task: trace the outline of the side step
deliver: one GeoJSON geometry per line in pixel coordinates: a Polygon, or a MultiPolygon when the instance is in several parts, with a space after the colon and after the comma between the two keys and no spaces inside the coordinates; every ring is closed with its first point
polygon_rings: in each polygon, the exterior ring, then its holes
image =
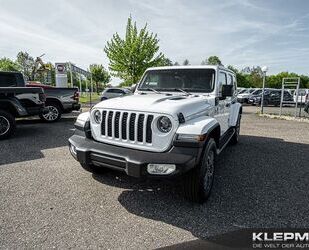
{"type": "Polygon", "coordinates": [[[236,131],[234,127],[233,128],[229,128],[220,138],[219,143],[219,149],[217,149],[217,154],[220,154],[222,151],[227,145],[231,139],[235,132],[236,131]]]}

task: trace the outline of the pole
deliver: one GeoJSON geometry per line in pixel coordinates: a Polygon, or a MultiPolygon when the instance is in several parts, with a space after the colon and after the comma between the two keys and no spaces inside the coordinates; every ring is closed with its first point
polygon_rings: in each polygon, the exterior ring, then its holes
{"type": "Polygon", "coordinates": [[[261,114],[263,114],[264,102],[264,96],[265,84],[266,72],[264,72],[263,77],[263,85],[262,90],[261,105],[261,114]]]}
{"type": "Polygon", "coordinates": [[[92,78],[92,73],[90,76],[90,86],[91,84],[90,89],[90,107],[92,107],[92,93],[93,89],[92,78]]]}
{"type": "Polygon", "coordinates": [[[82,93],[82,85],[81,78],[81,74],[79,74],[80,88],[80,93],[82,93]]]}

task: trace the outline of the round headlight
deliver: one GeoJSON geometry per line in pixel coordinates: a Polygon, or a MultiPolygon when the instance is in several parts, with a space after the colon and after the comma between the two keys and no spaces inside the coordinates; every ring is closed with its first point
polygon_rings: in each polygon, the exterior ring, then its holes
{"type": "Polygon", "coordinates": [[[98,110],[97,110],[93,112],[93,117],[95,122],[99,124],[100,124],[102,119],[101,112],[98,110]]]}
{"type": "Polygon", "coordinates": [[[163,116],[159,118],[157,122],[157,126],[159,130],[160,131],[164,133],[166,133],[170,132],[172,128],[172,124],[171,120],[167,117],[165,116],[163,116]]]}

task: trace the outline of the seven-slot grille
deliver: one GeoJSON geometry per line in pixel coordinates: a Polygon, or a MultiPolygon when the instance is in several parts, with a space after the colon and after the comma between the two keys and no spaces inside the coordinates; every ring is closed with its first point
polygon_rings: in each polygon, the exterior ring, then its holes
{"type": "Polygon", "coordinates": [[[151,126],[154,116],[150,114],[138,113],[133,112],[115,111],[103,110],[102,112],[101,135],[104,137],[112,138],[117,140],[138,142],[140,143],[147,144],[145,143],[152,144],[152,131],[151,126]]]}

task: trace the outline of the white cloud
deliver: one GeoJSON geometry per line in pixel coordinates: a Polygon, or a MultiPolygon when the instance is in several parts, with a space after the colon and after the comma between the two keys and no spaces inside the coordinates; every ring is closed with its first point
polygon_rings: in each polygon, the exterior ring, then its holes
{"type": "Polygon", "coordinates": [[[158,34],[162,51],[173,60],[181,63],[184,59],[188,58],[192,64],[198,64],[207,57],[211,55],[218,55],[225,64],[231,64],[241,67],[248,65],[268,65],[272,74],[287,69],[302,73],[308,72],[307,65],[309,65],[308,48],[309,37],[308,30],[309,16],[301,5],[306,1],[299,1],[299,8],[295,8],[291,11],[289,6],[271,1],[216,1],[212,0],[204,1],[165,0],[161,1],[144,0],[114,1],[110,0],[100,1],[64,1],[56,0],[40,1],[28,0],[20,1],[14,0],[8,1],[0,0],[0,56],[15,57],[18,51],[25,50],[35,56],[46,53],[45,59],[53,62],[66,61],[71,61],[84,68],[91,63],[101,63],[107,66],[108,60],[103,52],[104,46],[115,32],[124,33],[126,20],[130,14],[140,27],[147,22],[149,29],[158,34]]]}

